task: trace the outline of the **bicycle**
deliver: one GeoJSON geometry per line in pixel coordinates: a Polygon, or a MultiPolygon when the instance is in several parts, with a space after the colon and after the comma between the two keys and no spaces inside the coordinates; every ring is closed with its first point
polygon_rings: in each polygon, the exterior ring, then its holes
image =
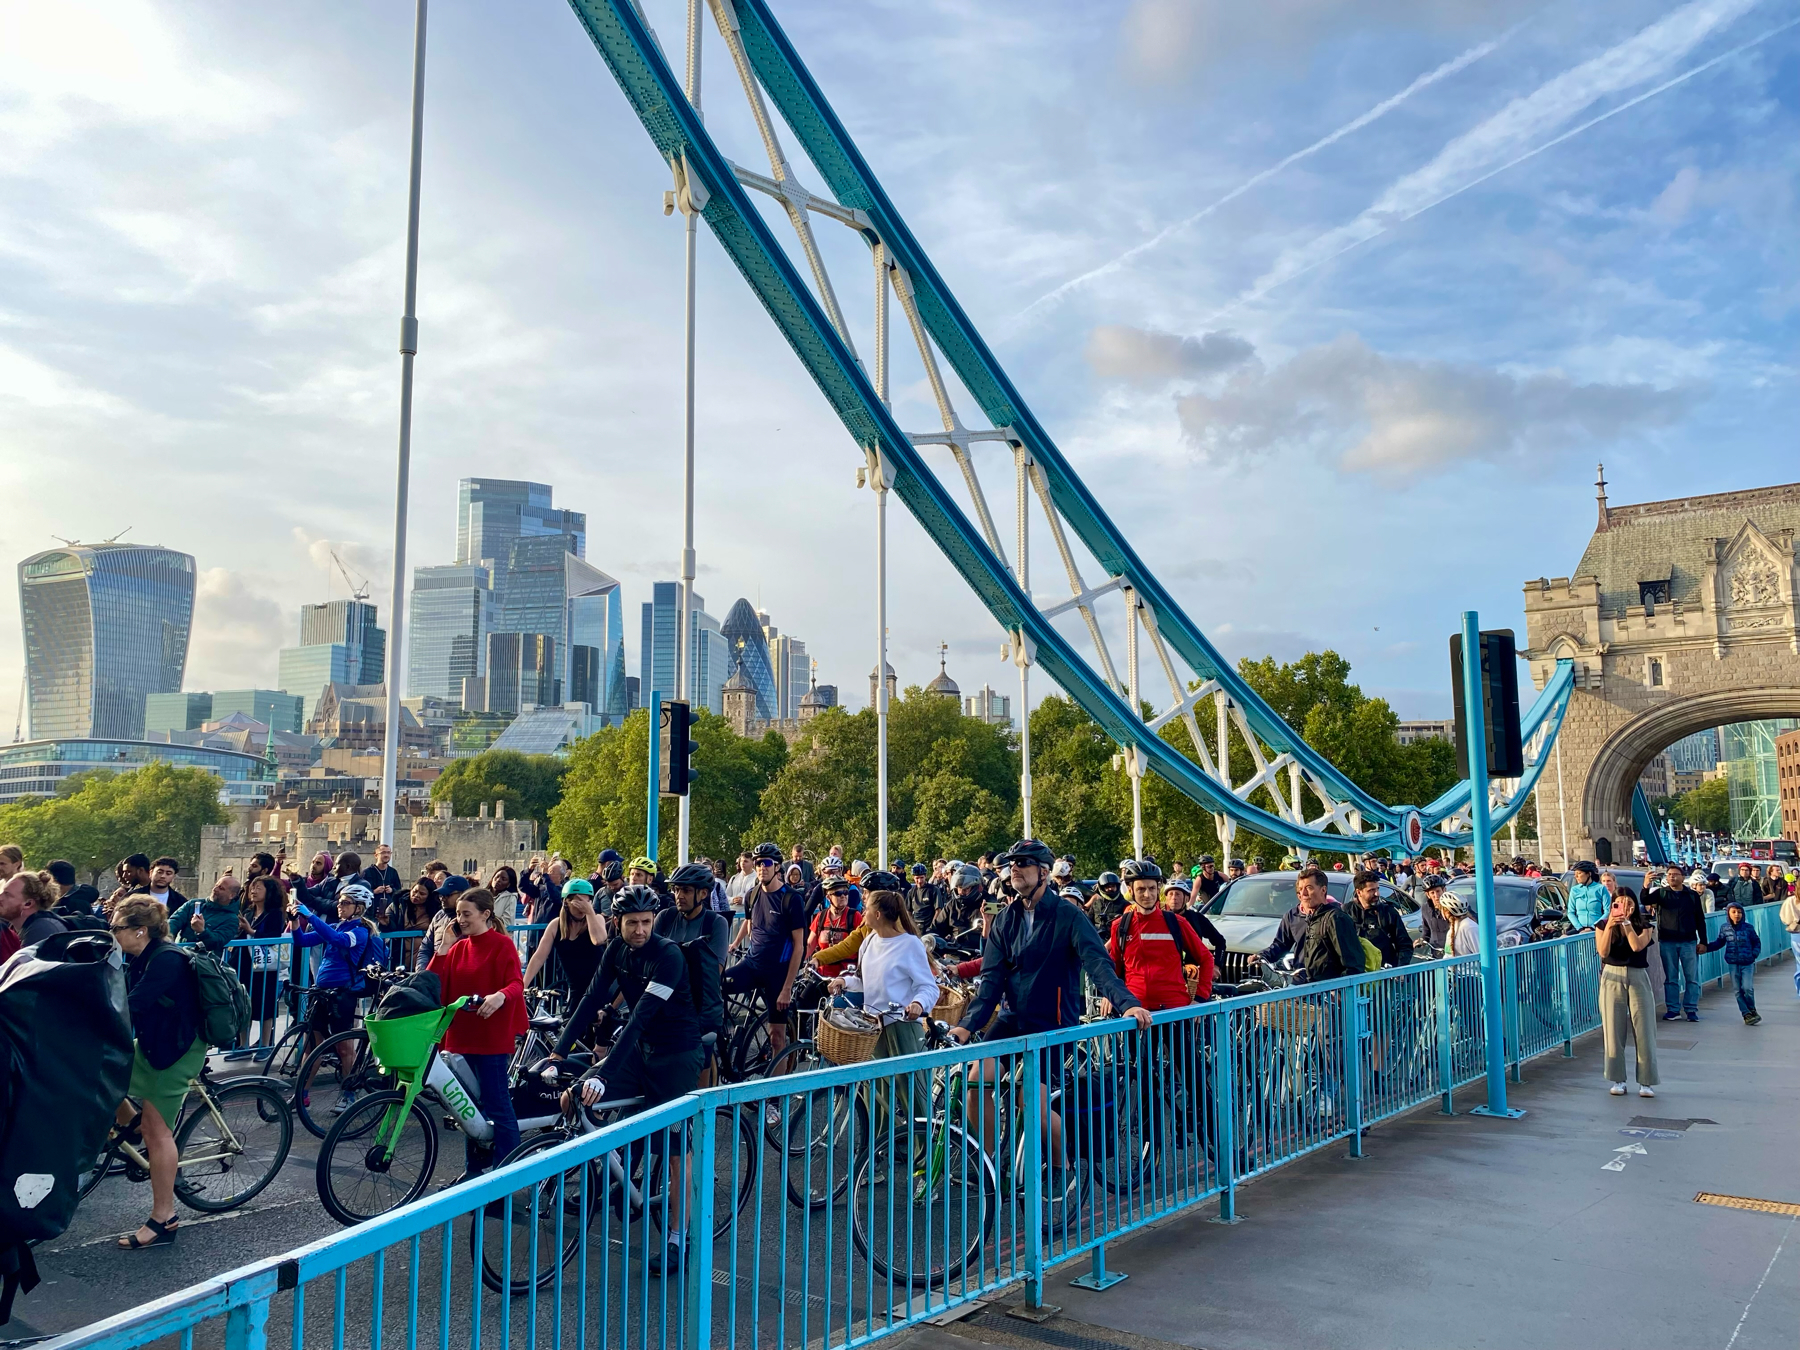
{"type": "MultiPolygon", "coordinates": [[[[363,1027],[374,1061],[395,1079],[396,1087],[360,1097],[340,1115],[326,1134],[316,1164],[316,1182],[323,1207],[341,1223],[353,1225],[415,1201],[427,1189],[436,1168],[440,1129],[424,1098],[434,1102],[462,1132],[479,1144],[492,1144],[495,1126],[476,1105],[473,1077],[462,1064],[461,1057],[437,1048],[457,1013],[482,1001],[467,995],[439,1009],[403,1017],[370,1019],[363,1027]]],[[[558,1114],[518,1120],[520,1132],[542,1130],[558,1122],[558,1114]]]]}
{"type": "MultiPolygon", "coordinates": [[[[223,1213],[247,1203],[267,1186],[287,1159],[294,1127],[290,1110],[279,1091],[255,1077],[244,1077],[221,1085],[214,1082],[206,1066],[190,1082],[190,1099],[198,1102],[179,1116],[174,1132],[179,1158],[175,1195],[184,1204],[199,1213],[223,1213]]],[[[86,1198],[111,1171],[119,1170],[132,1182],[148,1181],[151,1169],[141,1141],[114,1133],[89,1169],[77,1178],[77,1198],[86,1198]]]]}
{"type": "MultiPolygon", "coordinates": [[[[630,1252],[662,1253],[676,1229],[681,1207],[669,1187],[665,1151],[671,1137],[679,1137],[687,1127],[678,1124],[661,1136],[665,1149],[654,1147],[655,1135],[558,1172],[486,1206],[470,1228],[471,1255],[478,1252],[485,1286],[517,1297],[549,1285],[578,1254],[584,1234],[604,1207],[618,1223],[605,1225],[606,1239],[630,1252]]],[[[756,1129],[747,1106],[717,1108],[709,1114],[716,1132],[712,1237],[723,1237],[749,1202],[757,1186],[758,1150],[756,1129]]],[[[552,1084],[565,1088],[559,1122],[524,1142],[501,1162],[502,1166],[529,1158],[613,1123],[644,1104],[643,1097],[599,1102],[590,1108],[580,1103],[578,1082],[588,1072],[583,1064],[567,1063],[548,1066],[552,1084]]]]}

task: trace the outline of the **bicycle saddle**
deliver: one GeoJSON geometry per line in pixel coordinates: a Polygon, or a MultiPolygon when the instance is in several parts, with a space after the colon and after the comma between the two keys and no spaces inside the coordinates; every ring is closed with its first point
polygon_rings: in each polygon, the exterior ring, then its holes
{"type": "Polygon", "coordinates": [[[538,1014],[528,1018],[528,1027],[533,1030],[546,1033],[560,1031],[562,1027],[562,1018],[549,1014],[538,1014]]]}

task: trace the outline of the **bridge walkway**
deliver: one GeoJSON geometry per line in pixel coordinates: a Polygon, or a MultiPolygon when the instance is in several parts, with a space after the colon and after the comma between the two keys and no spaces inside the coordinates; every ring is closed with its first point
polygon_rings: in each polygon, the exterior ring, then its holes
{"type": "Polygon", "coordinates": [[[1457,1095],[1455,1117],[1426,1108],[1370,1132],[1362,1159],[1350,1159],[1341,1145],[1276,1171],[1239,1192],[1237,1225],[1218,1225],[1211,1204],[1111,1245],[1106,1266],[1130,1278],[1097,1294],[1068,1285],[1086,1264],[1056,1271],[1045,1292],[1062,1314],[1042,1327],[1005,1317],[995,1305],[959,1322],[914,1333],[915,1350],[969,1350],[969,1342],[1082,1350],[1148,1350],[1159,1343],[1217,1350],[1400,1350],[1471,1346],[1583,1350],[1652,1346],[1792,1350],[1800,1320],[1800,1217],[1695,1203],[1700,1191],[1800,1204],[1800,1012],[1790,960],[1758,968],[1760,1027],[1741,1023],[1729,987],[1707,986],[1700,1023],[1659,1023],[1659,1096],[1610,1097],[1600,1079],[1600,1034],[1578,1038],[1572,1060],[1554,1054],[1529,1062],[1508,1100],[1529,1114],[1511,1123],[1464,1114],[1481,1100],[1480,1084],[1457,1095]]]}

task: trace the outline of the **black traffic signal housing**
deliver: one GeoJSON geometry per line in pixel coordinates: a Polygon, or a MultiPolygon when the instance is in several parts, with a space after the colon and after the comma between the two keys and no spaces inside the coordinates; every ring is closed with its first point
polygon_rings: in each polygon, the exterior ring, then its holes
{"type": "Polygon", "coordinates": [[[690,703],[670,700],[662,703],[659,730],[659,793],[664,795],[687,796],[695,776],[692,758],[696,747],[692,735],[692,712],[690,703]]]}
{"type": "MultiPolygon", "coordinates": [[[[1488,773],[1490,778],[1520,778],[1525,771],[1520,719],[1515,633],[1511,630],[1493,630],[1480,632],[1481,666],[1480,686],[1482,695],[1488,773]]],[[[1469,775],[1468,738],[1463,697],[1462,635],[1456,634],[1450,638],[1450,648],[1458,771],[1466,779],[1469,775]]]]}

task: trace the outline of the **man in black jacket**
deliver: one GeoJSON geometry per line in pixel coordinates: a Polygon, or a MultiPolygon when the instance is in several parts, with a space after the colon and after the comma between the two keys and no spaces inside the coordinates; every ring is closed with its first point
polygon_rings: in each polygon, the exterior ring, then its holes
{"type": "Polygon", "coordinates": [[[1345,907],[1359,936],[1373,944],[1380,951],[1384,966],[1396,967],[1410,963],[1413,953],[1413,940],[1397,907],[1381,897],[1381,879],[1377,872],[1360,869],[1353,877],[1354,902],[1345,907]]]}
{"type": "Polygon", "coordinates": [[[930,870],[923,862],[912,865],[910,873],[912,883],[906,894],[906,901],[915,925],[922,934],[932,928],[939,902],[939,889],[930,881],[930,870]]]}
{"type": "Polygon", "coordinates": [[[1662,885],[1647,889],[1644,901],[1657,917],[1659,950],[1664,974],[1665,1020],[1676,1020],[1685,1014],[1689,1021],[1698,1021],[1699,984],[1697,959],[1699,944],[1706,939],[1705,914],[1700,894],[1685,885],[1685,874],[1678,864],[1666,868],[1662,885]]]}
{"type": "Polygon", "coordinates": [[[1300,868],[1295,884],[1298,903],[1283,917],[1274,941],[1261,954],[1261,958],[1273,966],[1291,951],[1297,952],[1296,983],[1334,979],[1364,972],[1364,957],[1355,922],[1329,895],[1326,874],[1315,863],[1300,868]]]}

